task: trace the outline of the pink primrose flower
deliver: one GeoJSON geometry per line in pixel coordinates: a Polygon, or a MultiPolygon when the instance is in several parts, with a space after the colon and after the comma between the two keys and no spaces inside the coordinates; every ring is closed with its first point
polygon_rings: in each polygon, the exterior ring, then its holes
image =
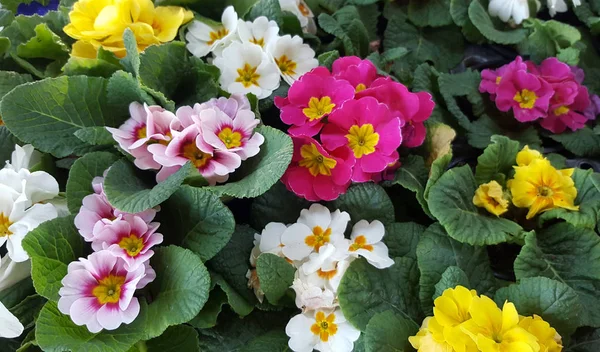
{"type": "Polygon", "coordinates": [[[506,112],[512,109],[514,115],[517,120],[523,122],[533,121],[547,116],[550,100],[555,93],[549,83],[535,75],[522,70],[517,70],[511,75],[503,77],[498,87],[497,91],[496,104],[499,110],[506,112]]]}
{"type": "Polygon", "coordinates": [[[346,80],[354,87],[356,92],[359,92],[368,88],[369,88],[374,81],[382,76],[378,75],[376,66],[370,60],[363,60],[355,56],[347,56],[337,59],[332,66],[332,75],[337,78],[346,80]]]}

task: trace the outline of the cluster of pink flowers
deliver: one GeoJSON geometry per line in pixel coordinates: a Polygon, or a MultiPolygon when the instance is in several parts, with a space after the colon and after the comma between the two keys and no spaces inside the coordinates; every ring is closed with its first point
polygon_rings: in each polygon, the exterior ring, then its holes
{"type": "Polygon", "coordinates": [[[423,122],[430,117],[435,105],[430,94],[424,92],[412,93],[403,85],[389,78],[378,75],[376,67],[369,61],[354,57],[343,57],[333,62],[332,73],[326,67],[319,67],[304,75],[292,85],[286,98],[276,97],[275,104],[280,109],[282,121],[291,126],[288,131],[294,142],[294,151],[292,163],[282,178],[288,189],[310,201],[333,200],[346,191],[351,182],[380,181],[387,178],[400,166],[398,149],[401,145],[409,148],[421,146],[427,133],[423,122]]]}
{"type": "Polygon", "coordinates": [[[152,221],[157,213],[157,209],[151,209],[142,213],[130,214],[119,211],[110,205],[103,190],[103,177],[96,177],[93,182],[94,193],[85,197],[81,208],[75,219],[75,224],[85,241],[90,242],[94,253],[69,264],[67,275],[63,278],[58,307],[61,312],[70,316],[76,325],[85,325],[90,332],[96,333],[104,329],[113,330],[119,327],[122,323],[129,324],[137,317],[140,311],[139,301],[134,295],[135,291],[144,287],[156,278],[156,273],[149,264],[149,259],[155,254],[151,248],[163,242],[163,236],[156,232],[160,224],[152,221]]]}
{"type": "Polygon", "coordinates": [[[572,67],[554,58],[548,58],[538,65],[530,61],[524,62],[521,57],[517,57],[514,61],[496,70],[482,70],[482,79],[479,89],[482,93],[489,93],[499,110],[506,112],[511,110],[518,121],[523,122],[538,121],[542,127],[554,133],[562,133],[568,128],[573,131],[583,128],[588,120],[594,120],[600,111],[600,98],[596,95],[591,95],[586,87],[582,85],[584,78],[583,70],[577,67],[572,67]]]}
{"type": "Polygon", "coordinates": [[[134,156],[136,167],[145,170],[160,170],[157,175],[157,182],[161,182],[181,168],[186,162],[191,162],[211,185],[227,181],[228,177],[240,166],[242,161],[258,154],[260,147],[264,142],[264,136],[253,131],[260,122],[251,109],[248,99],[243,95],[233,95],[229,98],[212,99],[206,103],[180,107],[175,114],[160,107],[143,105],[135,102],[130,105],[130,118],[119,129],[107,128],[123,150],[134,156]]]}

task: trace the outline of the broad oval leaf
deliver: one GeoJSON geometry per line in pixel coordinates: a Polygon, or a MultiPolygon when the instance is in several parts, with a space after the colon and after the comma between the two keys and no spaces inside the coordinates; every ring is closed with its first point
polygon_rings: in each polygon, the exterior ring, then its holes
{"type": "Polygon", "coordinates": [[[329,208],[334,210],[338,209],[349,213],[353,224],[363,219],[368,221],[379,220],[385,224],[394,222],[395,217],[393,204],[384,189],[379,185],[372,183],[359,183],[351,186],[346,193],[341,195],[338,199],[328,203],[329,208]]]}
{"type": "Polygon", "coordinates": [[[406,318],[391,311],[385,311],[374,316],[368,323],[364,334],[365,342],[365,352],[398,352],[411,351],[412,349],[408,340],[409,337],[415,335],[419,329],[419,325],[411,320],[406,318]]]}
{"type": "Polygon", "coordinates": [[[256,268],[261,287],[270,303],[275,304],[284,296],[292,284],[296,270],[294,266],[285,260],[287,259],[268,253],[264,253],[259,256],[256,264],[256,268]]]}

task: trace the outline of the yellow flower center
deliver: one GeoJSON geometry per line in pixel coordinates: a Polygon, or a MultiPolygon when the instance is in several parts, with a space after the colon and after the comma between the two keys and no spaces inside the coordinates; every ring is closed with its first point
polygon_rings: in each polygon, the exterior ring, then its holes
{"type": "Polygon", "coordinates": [[[306,5],[302,3],[301,2],[298,6],[298,8],[301,13],[304,17],[306,17],[310,15],[310,12],[306,5]]]}
{"type": "Polygon", "coordinates": [[[249,41],[252,43],[258,45],[262,47],[264,47],[264,38],[257,39],[254,37],[249,41]]]}
{"type": "Polygon", "coordinates": [[[290,59],[285,55],[284,55],[279,58],[275,58],[275,61],[282,73],[282,74],[287,75],[294,75],[297,67],[297,63],[290,59]]]}
{"type": "Polygon", "coordinates": [[[368,245],[367,242],[366,238],[364,235],[360,235],[355,238],[354,242],[350,245],[349,250],[349,251],[354,252],[360,249],[363,249],[369,251],[373,251],[373,247],[372,245],[368,245]]]}
{"type": "Polygon", "coordinates": [[[113,303],[118,303],[120,298],[121,292],[121,287],[125,281],[125,277],[121,276],[109,275],[103,279],[99,280],[97,286],[92,290],[92,294],[97,298],[100,304],[113,303]]]}
{"type": "Polygon", "coordinates": [[[497,85],[499,85],[502,79],[502,77],[498,76],[495,81],[497,85]]]}
{"type": "Polygon", "coordinates": [[[256,73],[258,67],[253,67],[246,63],[243,68],[237,70],[238,78],[236,78],[236,82],[242,83],[245,88],[248,88],[253,85],[259,86],[258,81],[260,75],[256,73]]]}
{"type": "Polygon", "coordinates": [[[130,234],[130,236],[122,238],[118,244],[120,248],[124,249],[130,257],[134,257],[138,255],[141,251],[143,249],[144,245],[143,239],[139,237],[134,234],[130,234]]]}
{"type": "Polygon", "coordinates": [[[210,154],[200,151],[194,142],[186,144],[183,148],[183,156],[191,161],[193,165],[197,168],[201,168],[205,166],[212,158],[210,154]]]}
{"type": "Polygon", "coordinates": [[[349,132],[345,137],[347,138],[349,147],[353,151],[356,158],[362,158],[363,155],[368,155],[374,152],[377,145],[379,141],[379,133],[374,132],[374,128],[372,124],[365,124],[361,126],[355,125],[351,126],[349,132]]]}
{"type": "Polygon", "coordinates": [[[315,226],[312,231],[314,232],[310,235],[305,238],[305,244],[313,248],[318,251],[320,247],[325,244],[330,242],[331,231],[330,227],[324,230],[319,226],[315,226]]]}
{"type": "Polygon", "coordinates": [[[225,144],[228,149],[240,147],[243,144],[241,143],[242,135],[238,132],[233,132],[231,128],[227,127],[226,127],[218,134],[218,138],[225,144]]]}
{"type": "Polygon", "coordinates": [[[535,92],[527,90],[528,89],[523,89],[515,94],[514,98],[514,101],[518,102],[521,108],[526,109],[530,109],[534,107],[536,102],[538,98],[535,92]]]}
{"type": "Polygon", "coordinates": [[[136,135],[138,139],[142,139],[147,137],[147,127],[145,126],[143,126],[136,131],[136,135]]]}
{"type": "Polygon", "coordinates": [[[303,109],[303,112],[309,119],[311,121],[318,119],[320,119],[326,115],[331,113],[336,104],[332,103],[330,96],[325,96],[321,98],[311,97],[309,102],[308,107],[303,109]]]}
{"type": "Polygon", "coordinates": [[[566,114],[571,110],[568,107],[564,106],[560,106],[554,110],[554,115],[559,116],[566,114]]]}
{"type": "Polygon", "coordinates": [[[331,169],[335,168],[337,161],[332,158],[328,158],[322,155],[314,144],[309,144],[301,146],[301,155],[303,159],[299,161],[299,165],[308,169],[312,176],[322,175],[331,176],[331,169]]]}
{"type": "Polygon", "coordinates": [[[228,30],[224,28],[221,28],[216,31],[210,32],[210,41],[206,43],[209,45],[213,45],[217,40],[223,39],[227,34],[228,36],[229,32],[228,30]]]}
{"type": "Polygon", "coordinates": [[[357,85],[355,89],[355,93],[358,93],[366,89],[366,85],[362,83],[361,83],[357,85]]]}
{"type": "Polygon", "coordinates": [[[545,186],[541,186],[539,187],[538,188],[538,196],[545,197],[552,197],[554,193],[554,191],[549,187],[545,186]]]}
{"type": "Polygon", "coordinates": [[[0,213],[0,237],[4,237],[9,236],[13,233],[9,230],[9,228],[12,224],[7,216],[4,215],[4,213],[0,213]]]}
{"type": "Polygon", "coordinates": [[[336,335],[338,329],[337,324],[334,323],[335,319],[334,313],[332,313],[327,316],[322,312],[320,311],[315,314],[315,323],[311,327],[311,332],[319,337],[322,342],[327,342],[330,336],[336,335]]]}

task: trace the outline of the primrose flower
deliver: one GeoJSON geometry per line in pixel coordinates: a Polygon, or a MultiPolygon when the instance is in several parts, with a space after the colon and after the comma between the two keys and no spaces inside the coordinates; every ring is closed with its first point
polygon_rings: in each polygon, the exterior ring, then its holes
{"type": "Polygon", "coordinates": [[[263,99],[271,95],[273,91],[279,87],[280,81],[277,65],[269,59],[268,55],[258,46],[248,42],[244,43],[233,42],[223,50],[223,52],[214,59],[214,65],[218,67],[221,73],[220,80],[221,87],[228,92],[234,94],[239,93],[243,94],[252,93],[259,99],[263,99]]]}
{"type": "MultiPolygon", "coordinates": [[[[556,13],[568,12],[568,7],[566,2],[564,1],[566,0],[547,0],[547,4],[549,11],[550,16],[554,17],[556,13]]],[[[576,6],[582,5],[580,0],[573,0],[573,5],[576,6]]]]}
{"type": "Polygon", "coordinates": [[[0,170],[0,184],[10,187],[19,194],[19,199],[15,201],[23,204],[21,205],[25,208],[35,204],[51,200],[57,196],[59,192],[59,187],[57,182],[52,175],[42,171],[37,171],[32,173],[26,169],[21,169],[15,172],[12,168],[6,167],[0,170]]]}
{"type": "Polygon", "coordinates": [[[360,220],[353,227],[350,240],[345,240],[344,244],[350,256],[357,257],[364,257],[370,264],[379,269],[383,269],[391,266],[395,263],[389,256],[388,248],[382,240],[385,234],[385,227],[380,221],[376,220],[370,223],[365,220],[360,220]]]}
{"type": "Polygon", "coordinates": [[[283,252],[282,234],[286,231],[287,227],[284,223],[272,222],[267,224],[260,234],[255,234],[255,242],[254,240],[255,247],[251,256],[251,261],[252,266],[255,266],[256,260],[260,254],[265,253],[275,254],[280,257],[284,257],[283,252]]]}
{"type": "Polygon", "coordinates": [[[568,128],[573,131],[583,128],[588,120],[588,118],[584,115],[591,103],[590,100],[589,93],[586,87],[580,86],[577,94],[571,104],[569,104],[564,102],[551,106],[548,117],[540,121],[540,125],[544,128],[556,134],[564,132],[568,126],[568,128]]]}
{"type": "Polygon", "coordinates": [[[444,335],[444,329],[437,321],[434,317],[425,317],[418,333],[414,336],[409,337],[409,341],[413,348],[414,348],[419,352],[454,352],[454,348],[450,344],[446,342],[444,335]]]}
{"type": "Polygon", "coordinates": [[[507,112],[512,109],[514,115],[517,120],[523,122],[527,122],[546,117],[551,99],[554,93],[552,87],[544,80],[535,75],[522,70],[519,70],[508,76],[503,77],[498,87],[497,91],[496,104],[499,110],[507,112]]]}
{"type": "Polygon", "coordinates": [[[288,189],[297,195],[311,201],[326,200],[333,200],[346,191],[349,186],[355,160],[349,149],[345,147],[329,152],[324,149],[317,141],[309,137],[293,137],[294,151],[292,158],[292,162],[282,177],[282,181],[288,189]]]}
{"type": "Polygon", "coordinates": [[[315,349],[322,352],[349,352],[353,350],[354,342],[360,337],[360,331],[347,322],[340,308],[333,310],[320,310],[308,312],[296,315],[289,322],[286,327],[286,333],[290,338],[288,345],[293,351],[300,352],[309,352],[315,349]]]}
{"type": "Polygon", "coordinates": [[[351,84],[344,80],[339,80],[333,77],[325,67],[319,67],[304,75],[290,87],[287,98],[275,97],[275,104],[281,111],[281,120],[288,125],[293,125],[288,132],[293,136],[313,136],[319,133],[323,125],[323,119],[331,114],[336,109],[340,108],[344,102],[351,100],[354,96],[354,89],[351,84]]]}
{"type": "Polygon", "coordinates": [[[509,186],[512,196],[512,200],[514,205],[521,208],[529,208],[526,218],[531,219],[539,213],[547,211],[556,208],[562,208],[575,211],[579,211],[579,206],[574,205],[575,198],[577,197],[577,190],[571,177],[574,169],[570,169],[558,170],[553,167],[548,160],[543,159],[541,160],[535,160],[525,167],[516,167],[515,178],[511,180],[509,186]]]}
{"type": "Polygon", "coordinates": [[[24,327],[20,321],[5,307],[3,303],[0,302],[0,338],[14,338],[19,336],[24,332],[24,327]]]}
{"type": "Polygon", "coordinates": [[[68,272],[61,282],[63,286],[59,291],[60,298],[58,302],[58,308],[64,314],[70,315],[73,322],[80,326],[85,325],[90,332],[97,333],[103,329],[112,330],[116,329],[124,323],[129,324],[136,318],[140,311],[140,305],[137,297],[132,297],[140,281],[145,275],[145,266],[140,266],[134,271],[127,271],[123,260],[114,256],[107,250],[92,253],[87,259],[81,258],[75,262],[69,263],[68,272]]]}
{"type": "Polygon", "coordinates": [[[529,7],[528,0],[491,0],[489,4],[488,11],[491,16],[495,17],[499,17],[503,22],[508,22],[511,18],[516,25],[521,24],[522,21],[530,17],[530,11],[529,7]]]}
{"type": "Polygon", "coordinates": [[[302,37],[296,36],[285,35],[276,39],[271,46],[268,47],[269,54],[272,56],[284,80],[291,85],[303,75],[318,66],[318,61],[315,57],[315,52],[308,44],[304,44],[302,37]]]}
{"type": "Polygon", "coordinates": [[[205,109],[213,108],[217,108],[227,114],[231,119],[235,119],[237,114],[242,111],[252,111],[249,100],[245,95],[241,94],[232,94],[229,98],[221,97],[217,98],[213,98],[206,102],[202,104],[196,104],[193,109],[197,112],[201,111],[205,109]]]}
{"type": "Polygon", "coordinates": [[[185,37],[188,42],[187,47],[192,54],[197,57],[203,57],[210,53],[215,51],[218,53],[226,46],[235,39],[238,23],[238,16],[233,7],[229,6],[223,12],[220,25],[210,25],[200,21],[194,20],[189,27],[188,32],[185,37]]]}
{"type": "Polygon", "coordinates": [[[23,146],[15,145],[15,149],[11,155],[11,161],[7,160],[5,168],[9,168],[17,172],[23,169],[30,169],[41,161],[42,154],[34,149],[32,145],[28,144],[23,146]]]}
{"type": "Polygon", "coordinates": [[[356,182],[365,182],[371,180],[371,174],[381,172],[389,166],[397,161],[396,150],[402,142],[401,120],[393,116],[387,106],[379,103],[374,97],[365,97],[358,100],[352,100],[347,102],[340,108],[331,114],[321,136],[323,144],[327,150],[333,150],[347,145],[356,157],[356,164],[353,170],[352,180],[356,182]]]}
{"type": "Polygon", "coordinates": [[[521,70],[527,71],[528,67],[519,55],[515,60],[508,64],[501,67],[496,70],[486,69],[481,72],[481,77],[482,79],[478,90],[482,93],[489,93],[492,101],[495,101],[496,97],[497,90],[500,83],[504,77],[509,77],[515,72],[521,70]]]}
{"type": "Polygon", "coordinates": [[[31,275],[31,261],[19,262],[14,261],[7,255],[6,255],[0,259],[0,292],[4,290],[8,289],[17,283],[31,275]]]}
{"type": "Polygon", "coordinates": [[[519,326],[526,330],[537,338],[538,343],[540,346],[540,351],[551,352],[558,352],[562,351],[562,339],[555,329],[550,326],[550,324],[545,321],[539,316],[535,315],[531,317],[523,317],[520,319],[519,326]]]}
{"type": "Polygon", "coordinates": [[[342,278],[347,269],[354,258],[348,257],[347,252],[344,248],[339,249],[331,244],[325,244],[317,251],[310,254],[308,260],[300,268],[297,273],[300,280],[310,285],[319,287],[324,290],[329,290],[336,293],[342,278]]]}
{"type": "MultiPolygon", "coordinates": [[[[305,311],[321,309],[329,309],[334,307],[335,296],[331,290],[322,288],[307,282],[298,278],[295,278],[291,287],[295,291],[296,295],[295,302],[297,307],[305,311]]],[[[296,272],[296,276],[298,276],[298,272],[296,272]]]]}
{"type": "Polygon", "coordinates": [[[163,242],[163,235],[155,232],[161,224],[155,222],[148,224],[140,217],[128,214],[119,219],[112,221],[105,219],[101,220],[103,224],[102,228],[94,238],[92,245],[93,251],[99,251],[105,249],[115,256],[120,258],[125,262],[124,266],[129,271],[135,270],[146,262],[152,257],[154,253],[150,248],[163,242]]]}
{"type": "Polygon", "coordinates": [[[474,298],[478,296],[475,290],[471,290],[459,285],[458,287],[446,289],[441,296],[435,299],[433,308],[435,320],[435,324],[439,324],[443,329],[443,335],[447,343],[453,346],[456,351],[479,351],[471,338],[461,330],[461,325],[471,319],[470,309],[474,298]]]}
{"type": "Polygon", "coordinates": [[[237,29],[239,37],[243,43],[248,42],[258,45],[265,50],[278,38],[279,28],[276,22],[271,20],[264,16],[258,16],[253,22],[247,21],[239,20],[237,29]]]}
{"type": "Polygon", "coordinates": [[[518,154],[517,152],[516,162],[518,166],[527,166],[531,164],[534,160],[539,160],[544,159],[543,155],[538,151],[533,149],[530,149],[527,144],[518,154]]]}
{"type": "Polygon", "coordinates": [[[73,45],[72,56],[91,58],[95,58],[100,47],[115,54],[119,57],[123,57],[127,54],[122,36],[126,28],[130,28],[135,35],[138,51],[143,51],[149,46],[168,42],[173,40],[177,35],[180,26],[190,21],[193,17],[193,13],[181,7],[171,6],[161,6],[155,7],[151,0],[79,0],[73,5],[73,9],[69,13],[70,23],[63,29],[66,34],[78,41],[73,45]]]}
{"type": "Polygon", "coordinates": [[[312,34],[316,34],[317,30],[316,24],[314,20],[314,15],[310,8],[304,0],[278,0],[282,11],[288,11],[292,13],[297,17],[304,32],[307,32],[312,34]]]}
{"type": "Polygon", "coordinates": [[[375,80],[382,76],[378,75],[376,66],[369,60],[363,60],[355,56],[345,56],[334,61],[332,67],[332,74],[335,78],[346,80],[354,87],[356,92],[360,92],[370,87],[375,80]]]}
{"type": "Polygon", "coordinates": [[[485,208],[490,213],[494,215],[499,216],[508,211],[509,202],[504,195],[502,187],[497,181],[491,181],[481,185],[477,189],[473,198],[473,204],[479,207],[485,208]]]}

